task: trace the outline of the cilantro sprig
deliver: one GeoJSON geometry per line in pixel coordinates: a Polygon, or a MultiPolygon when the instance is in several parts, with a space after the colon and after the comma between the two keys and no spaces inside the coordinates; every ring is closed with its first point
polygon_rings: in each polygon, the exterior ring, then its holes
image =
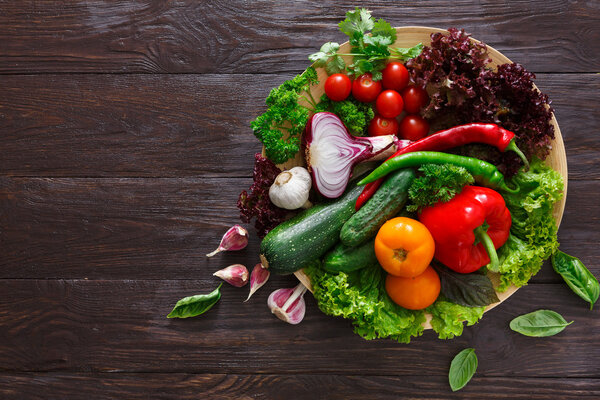
{"type": "Polygon", "coordinates": [[[372,79],[376,81],[382,78],[382,70],[390,59],[405,61],[419,55],[424,46],[420,43],[411,48],[393,48],[389,47],[396,41],[396,31],[389,23],[382,19],[375,20],[367,9],[357,7],[354,11],[346,12],[346,19],[339,23],[340,30],[349,37],[349,42],[351,46],[351,53],[340,53],[340,45],[335,42],[326,42],[319,51],[310,55],[309,59],[314,62],[314,67],[324,67],[329,75],[346,71],[356,77],[368,72],[372,73],[372,79]],[[353,56],[352,63],[347,65],[342,56],[353,56]]]}

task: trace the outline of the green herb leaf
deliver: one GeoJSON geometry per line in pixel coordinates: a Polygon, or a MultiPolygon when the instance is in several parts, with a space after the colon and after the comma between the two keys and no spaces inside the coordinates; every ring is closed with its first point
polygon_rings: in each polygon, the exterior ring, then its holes
{"type": "Polygon", "coordinates": [[[600,286],[598,281],[595,277],[578,258],[568,255],[561,251],[557,251],[552,257],[552,264],[555,271],[562,276],[565,281],[572,291],[584,300],[590,303],[590,311],[600,295],[600,286]]]}
{"type": "Polygon", "coordinates": [[[316,102],[310,94],[310,87],[318,83],[317,71],[310,66],[306,71],[290,80],[286,81],[277,88],[272,89],[265,102],[268,107],[267,111],[250,123],[254,134],[264,145],[267,158],[278,164],[283,163],[294,156],[300,149],[300,137],[308,120],[310,114],[316,106],[316,102]]]}
{"type": "Polygon", "coordinates": [[[409,59],[414,58],[420,55],[424,47],[422,43],[420,43],[410,48],[391,48],[390,50],[393,55],[397,58],[402,59],[400,60],[405,61],[409,59]]]}
{"type": "Polygon", "coordinates": [[[537,337],[543,337],[552,336],[564,330],[566,326],[570,325],[573,321],[568,323],[561,315],[551,310],[537,310],[537,311],[519,316],[514,319],[510,322],[510,328],[514,331],[522,334],[526,336],[537,337]]]}
{"type": "Polygon", "coordinates": [[[327,111],[336,114],[342,121],[351,134],[358,136],[365,136],[368,134],[367,129],[370,122],[374,117],[374,111],[370,104],[358,101],[351,94],[345,101],[332,101],[325,95],[323,95],[320,100],[315,112],[327,111]]]}
{"type": "Polygon", "coordinates": [[[390,43],[388,44],[393,44],[396,40],[397,34],[396,29],[392,27],[389,23],[382,19],[379,19],[374,25],[372,31],[372,35],[375,36],[390,37],[390,43]]]}
{"type": "Polygon", "coordinates": [[[325,66],[325,68],[328,75],[330,75],[343,72],[345,69],[346,65],[342,57],[335,55],[325,66]]]}
{"type": "Polygon", "coordinates": [[[471,379],[475,373],[478,365],[478,361],[474,348],[468,348],[463,350],[455,356],[451,363],[449,374],[449,383],[452,391],[457,391],[463,388],[471,379]]]}
{"type": "Polygon", "coordinates": [[[222,285],[222,283],[213,291],[206,295],[198,295],[186,297],[178,301],[172,311],[167,316],[167,318],[185,318],[194,317],[203,314],[214,306],[218,302],[221,297],[220,289],[222,285]]]}
{"type": "Polygon", "coordinates": [[[357,6],[354,11],[348,11],[346,14],[346,19],[338,24],[341,31],[352,38],[356,32],[362,35],[374,28],[374,21],[369,10],[363,8],[359,9],[357,6]]]}
{"type": "Polygon", "coordinates": [[[409,189],[409,197],[413,204],[406,207],[410,211],[416,211],[420,208],[427,206],[433,205],[439,202],[446,202],[450,200],[461,191],[464,186],[474,182],[474,178],[465,168],[450,164],[424,164],[418,169],[423,174],[414,180],[409,189]]]}
{"type": "Polygon", "coordinates": [[[328,42],[323,44],[319,52],[314,53],[309,56],[309,60],[314,61],[314,67],[321,67],[325,66],[330,58],[336,56],[338,50],[340,46],[338,43],[332,42],[328,42]]]}
{"type": "Polygon", "coordinates": [[[441,293],[449,300],[457,304],[470,307],[477,307],[486,306],[500,301],[489,278],[485,275],[477,272],[468,274],[463,274],[455,272],[446,267],[439,264],[433,264],[435,269],[439,275],[441,283],[441,293]]]}

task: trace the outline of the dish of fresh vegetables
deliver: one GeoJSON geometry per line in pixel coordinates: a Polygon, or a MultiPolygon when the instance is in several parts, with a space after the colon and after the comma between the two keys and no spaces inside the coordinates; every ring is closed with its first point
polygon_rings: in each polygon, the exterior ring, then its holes
{"type": "MultiPolygon", "coordinates": [[[[329,42],[308,57],[312,63],[304,72],[271,91],[266,100],[266,111],[251,123],[254,134],[263,143],[263,152],[255,156],[254,181],[250,189],[241,192],[238,204],[243,222],[254,224],[261,241],[259,271],[283,274],[295,273],[301,282],[296,289],[271,295],[268,301],[276,303],[278,317],[297,324],[305,314],[301,297],[308,287],[324,314],[351,319],[356,333],[367,339],[390,338],[404,343],[431,327],[441,339],[461,335],[464,326],[479,322],[485,311],[499,304],[535,275],[547,258],[566,255],[558,251],[557,232],[566,199],[566,159],[562,138],[547,97],[533,85],[534,75],[488,46],[469,37],[463,30],[416,27],[394,28],[382,19],[375,20],[367,10],[349,11],[338,27],[350,40],[344,44],[329,42]]],[[[570,269],[572,289],[592,305],[599,296],[583,265],[555,262],[555,270],[570,269]]]]}

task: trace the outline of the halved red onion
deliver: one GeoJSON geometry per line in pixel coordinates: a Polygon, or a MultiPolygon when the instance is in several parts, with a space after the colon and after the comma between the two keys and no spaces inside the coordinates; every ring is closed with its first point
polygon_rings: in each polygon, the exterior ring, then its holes
{"type": "Polygon", "coordinates": [[[394,135],[371,137],[356,137],[349,134],[342,121],[335,114],[327,112],[321,112],[313,115],[308,121],[303,139],[305,151],[305,157],[308,169],[311,173],[315,189],[324,196],[328,198],[336,198],[342,195],[350,179],[353,167],[358,163],[387,158],[399,148],[407,145],[411,142],[400,140],[394,135]]]}

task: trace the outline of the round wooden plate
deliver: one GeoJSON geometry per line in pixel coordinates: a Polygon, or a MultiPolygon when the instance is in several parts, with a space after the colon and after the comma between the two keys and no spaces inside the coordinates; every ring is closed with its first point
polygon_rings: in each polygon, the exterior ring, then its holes
{"type": "MultiPolygon", "coordinates": [[[[565,149],[560,130],[554,115],[552,115],[552,123],[555,129],[555,138],[552,144],[552,150],[545,163],[561,174],[564,180],[564,194],[562,200],[554,206],[554,217],[558,225],[560,225],[565,206],[567,189],[567,165],[565,149]]],[[[411,47],[419,43],[426,45],[431,43],[430,35],[437,32],[442,33],[448,33],[445,29],[415,26],[397,27],[397,39],[392,47],[411,47]]],[[[505,56],[490,46],[487,46],[488,54],[492,61],[488,66],[495,68],[499,65],[513,62],[505,56]]],[[[492,304],[486,307],[486,312],[504,301],[517,291],[518,287],[512,286],[505,291],[497,294],[500,302],[492,304]]],[[[288,169],[295,166],[304,165],[304,161],[301,154],[297,154],[295,158],[277,166],[283,169],[288,169]]],[[[301,270],[295,273],[296,277],[312,292],[311,279],[301,270]]],[[[314,87],[311,91],[312,96],[319,99],[324,92],[323,85],[321,84],[314,87]]],[[[323,68],[317,68],[319,82],[325,82],[327,75],[323,68]]],[[[496,288],[499,282],[498,274],[490,272],[488,275],[496,288]]],[[[347,41],[340,47],[340,52],[349,54],[350,46],[347,41]]],[[[431,329],[431,315],[427,314],[427,320],[423,323],[424,329],[431,329]]],[[[351,57],[344,57],[348,63],[351,57]]]]}

